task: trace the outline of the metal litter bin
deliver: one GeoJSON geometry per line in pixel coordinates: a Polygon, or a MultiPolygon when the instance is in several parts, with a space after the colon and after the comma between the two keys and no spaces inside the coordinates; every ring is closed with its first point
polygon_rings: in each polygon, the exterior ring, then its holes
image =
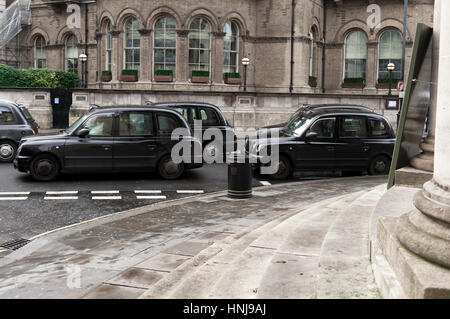
{"type": "Polygon", "coordinates": [[[252,197],[252,180],[253,182],[252,166],[250,162],[250,156],[248,153],[244,154],[240,154],[235,152],[231,153],[227,156],[228,170],[228,197],[235,199],[244,199],[252,197]]]}

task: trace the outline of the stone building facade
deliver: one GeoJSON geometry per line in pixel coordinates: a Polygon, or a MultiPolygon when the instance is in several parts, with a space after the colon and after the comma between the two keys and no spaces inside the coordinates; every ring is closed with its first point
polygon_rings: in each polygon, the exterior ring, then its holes
{"type": "MultiPolygon", "coordinates": [[[[85,73],[89,89],[159,92],[210,93],[237,93],[243,91],[244,68],[240,62],[246,56],[251,60],[247,70],[247,90],[252,94],[308,95],[321,100],[328,93],[363,104],[365,99],[355,97],[368,96],[383,99],[387,92],[386,86],[378,85],[377,80],[387,78],[386,63],[395,62],[394,78],[400,77],[403,24],[403,0],[397,0],[201,0],[98,0],[72,1],[32,0],[32,25],[26,31],[26,42],[32,57],[20,65],[27,67],[44,67],[78,72],[81,79],[85,73]],[[157,69],[172,69],[173,81],[159,82],[155,75],[157,69]],[[122,73],[123,69],[137,69],[139,79],[135,82],[123,81],[122,73]],[[192,70],[210,71],[205,83],[193,83],[192,70]],[[240,73],[242,84],[228,84],[223,74],[230,72],[240,73]],[[344,84],[346,78],[364,80],[363,84],[344,84]],[[78,58],[83,52],[88,56],[85,69],[78,58]],[[112,74],[108,80],[103,74],[112,74]]],[[[416,23],[421,22],[432,26],[434,0],[409,0],[407,25],[405,70],[408,70],[416,23]]],[[[284,112],[286,117],[295,110],[284,112]]],[[[377,112],[386,113],[381,107],[377,112]]]]}

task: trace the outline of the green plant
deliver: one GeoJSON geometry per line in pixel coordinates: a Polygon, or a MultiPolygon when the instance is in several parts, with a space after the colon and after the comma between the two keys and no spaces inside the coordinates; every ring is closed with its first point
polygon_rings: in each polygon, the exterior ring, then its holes
{"type": "Polygon", "coordinates": [[[168,76],[173,75],[173,70],[169,69],[157,69],[159,70],[155,70],[155,75],[168,76]]]}
{"type": "Polygon", "coordinates": [[[317,81],[317,77],[313,76],[309,76],[309,82],[316,82],[317,81]]]}
{"type": "Polygon", "coordinates": [[[132,69],[126,69],[122,70],[122,75],[136,75],[137,77],[138,73],[138,70],[132,69]]]}
{"type": "Polygon", "coordinates": [[[0,65],[0,87],[20,87],[43,88],[63,88],[68,89],[73,88],[79,79],[77,74],[60,70],[38,69],[31,68],[29,69],[19,69],[4,65],[0,65]]]}
{"type": "MultiPolygon", "coordinates": [[[[390,81],[390,79],[388,78],[379,78],[378,81],[379,84],[384,83],[389,83],[390,81]]],[[[400,81],[400,79],[396,79],[392,78],[392,84],[395,85],[400,81]]]]}
{"type": "Polygon", "coordinates": [[[227,78],[238,78],[242,77],[240,75],[240,73],[234,72],[227,72],[229,73],[224,73],[224,77],[227,78]]]}
{"type": "Polygon", "coordinates": [[[209,77],[210,72],[209,71],[199,70],[192,70],[192,76],[204,76],[209,77]]]}
{"type": "Polygon", "coordinates": [[[365,83],[365,79],[363,78],[345,78],[344,81],[344,83],[361,83],[361,84],[365,83]]]}
{"type": "Polygon", "coordinates": [[[105,76],[113,75],[112,74],[112,72],[108,70],[104,70],[103,72],[102,70],[102,75],[105,76]]]}

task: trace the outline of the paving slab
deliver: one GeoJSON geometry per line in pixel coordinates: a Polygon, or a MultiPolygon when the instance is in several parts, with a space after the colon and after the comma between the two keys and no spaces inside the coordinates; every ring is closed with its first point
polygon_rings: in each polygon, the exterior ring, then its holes
{"type": "Polygon", "coordinates": [[[131,287],[147,289],[153,284],[162,279],[164,275],[160,272],[138,268],[136,267],[132,267],[115,277],[104,282],[107,284],[131,287]]]}
{"type": "Polygon", "coordinates": [[[141,263],[136,265],[136,267],[151,270],[164,272],[168,272],[172,271],[186,261],[193,257],[177,255],[171,254],[161,253],[141,263]]]}
{"type": "Polygon", "coordinates": [[[145,289],[134,288],[130,287],[118,286],[106,284],[102,284],[102,285],[95,289],[82,298],[85,299],[135,299],[145,291],[145,289]]]}
{"type": "Polygon", "coordinates": [[[174,246],[173,246],[168,249],[164,250],[163,252],[167,254],[172,254],[186,256],[190,256],[192,257],[196,255],[201,251],[205,249],[211,245],[210,243],[191,241],[187,241],[174,246]]]}

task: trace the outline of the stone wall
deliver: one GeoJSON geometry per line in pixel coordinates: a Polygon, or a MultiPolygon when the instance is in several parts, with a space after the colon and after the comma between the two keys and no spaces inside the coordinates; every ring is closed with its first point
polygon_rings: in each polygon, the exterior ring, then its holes
{"type": "MultiPolygon", "coordinates": [[[[73,90],[73,102],[70,114],[70,124],[87,111],[92,103],[102,106],[123,105],[143,105],[147,101],[157,102],[178,101],[193,101],[211,103],[220,107],[229,121],[234,127],[244,130],[250,130],[268,125],[281,123],[287,120],[299,107],[309,104],[327,104],[332,103],[355,104],[368,106],[378,113],[386,116],[395,128],[397,111],[385,110],[385,100],[379,96],[356,95],[308,94],[255,94],[212,92],[177,92],[163,91],[153,92],[137,90],[133,91],[101,90],[92,89],[88,90],[73,90]]],[[[27,106],[33,116],[42,128],[52,128],[52,108],[50,102],[50,92],[46,90],[24,89],[0,89],[0,99],[20,102],[27,106]]]]}

